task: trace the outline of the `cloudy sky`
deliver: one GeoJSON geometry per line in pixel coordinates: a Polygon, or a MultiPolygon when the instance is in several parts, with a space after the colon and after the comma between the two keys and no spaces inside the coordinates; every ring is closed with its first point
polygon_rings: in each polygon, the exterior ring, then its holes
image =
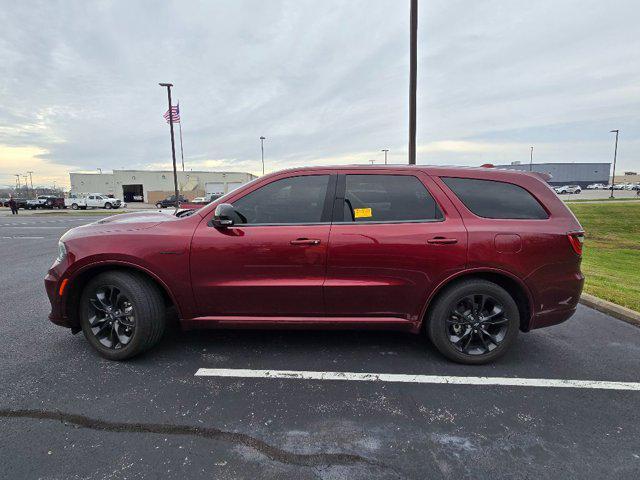
{"type": "MultiPolygon", "coordinates": [[[[408,0],[340,0],[78,1],[52,2],[0,0],[0,184],[13,184],[13,174],[34,170],[34,183],[68,183],[68,172],[136,168],[167,168],[171,165],[168,127],[161,116],[167,109],[166,93],[157,82],[174,82],[174,98],[181,102],[186,168],[261,172],[259,135],[265,135],[267,171],[298,165],[382,162],[381,148],[390,148],[390,162],[406,163],[408,127],[408,0]]],[[[620,128],[619,169],[640,170],[640,4],[635,0],[582,0],[490,1],[420,0],[419,25],[418,120],[418,163],[473,165],[529,160],[530,145],[538,162],[610,161],[613,151],[612,128],[620,128]]]]}

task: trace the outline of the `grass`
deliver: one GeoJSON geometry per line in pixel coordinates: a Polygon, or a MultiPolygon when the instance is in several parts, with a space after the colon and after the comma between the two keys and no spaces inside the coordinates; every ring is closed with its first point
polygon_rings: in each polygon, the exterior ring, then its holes
{"type": "Polygon", "coordinates": [[[640,203],[603,203],[568,204],[582,225],[586,232],[582,266],[582,270],[586,278],[585,292],[640,312],[640,203]]]}
{"type": "Polygon", "coordinates": [[[633,201],[640,201],[640,197],[631,197],[613,198],[607,197],[609,198],[595,199],[573,199],[565,200],[565,203],[570,203],[591,202],[610,202],[633,201]]]}

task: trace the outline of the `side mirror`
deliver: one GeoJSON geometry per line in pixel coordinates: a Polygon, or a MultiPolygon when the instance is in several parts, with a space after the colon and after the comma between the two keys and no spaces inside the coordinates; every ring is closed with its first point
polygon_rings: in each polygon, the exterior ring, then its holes
{"type": "Polygon", "coordinates": [[[233,226],[238,218],[238,215],[234,208],[231,204],[224,203],[216,206],[214,217],[212,221],[212,225],[217,228],[225,228],[233,226]]]}

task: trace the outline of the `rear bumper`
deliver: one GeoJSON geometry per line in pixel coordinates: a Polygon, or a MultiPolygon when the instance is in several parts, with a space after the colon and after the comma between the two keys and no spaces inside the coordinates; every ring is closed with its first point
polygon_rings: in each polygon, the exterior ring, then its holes
{"type": "Polygon", "coordinates": [[[529,329],[543,328],[561,323],[567,320],[575,313],[584,285],[584,277],[580,271],[573,266],[565,269],[559,268],[559,265],[549,265],[538,270],[535,274],[528,278],[527,282],[534,293],[535,305],[534,314],[529,325],[529,329]]]}

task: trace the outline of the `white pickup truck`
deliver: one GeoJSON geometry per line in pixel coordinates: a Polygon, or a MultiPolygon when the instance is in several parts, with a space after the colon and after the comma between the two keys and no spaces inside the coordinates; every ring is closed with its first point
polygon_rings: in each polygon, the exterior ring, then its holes
{"type": "Polygon", "coordinates": [[[103,208],[107,209],[118,208],[122,208],[127,205],[119,199],[113,198],[97,193],[87,194],[89,195],[71,194],[65,200],[65,206],[74,210],[92,208],[103,208]]]}

